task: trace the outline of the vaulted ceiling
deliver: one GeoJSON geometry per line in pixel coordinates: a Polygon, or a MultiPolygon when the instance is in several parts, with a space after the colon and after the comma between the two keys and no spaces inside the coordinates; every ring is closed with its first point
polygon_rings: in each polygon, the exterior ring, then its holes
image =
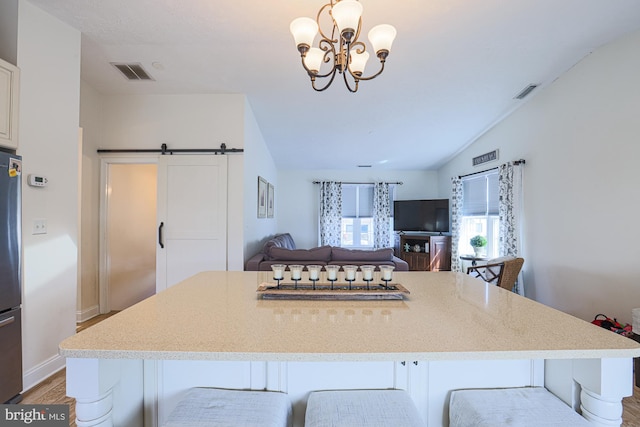
{"type": "MultiPolygon", "coordinates": [[[[526,102],[595,49],[640,28],[640,0],[399,0],[391,2],[360,0],[363,6],[363,35],[376,24],[390,23],[399,31],[382,76],[361,84],[358,93],[349,93],[340,79],[324,92],[314,92],[303,69],[288,26],[296,16],[315,17],[324,0],[259,1],[255,0],[29,0],[37,6],[82,32],[82,79],[103,94],[243,93],[247,96],[264,137],[279,168],[350,169],[362,165],[391,169],[435,169],[503,118],[526,102]],[[140,62],[151,75],[153,82],[129,82],[109,63],[113,62],[140,62]],[[540,85],[528,97],[518,101],[514,97],[529,84],[540,85]]],[[[365,75],[375,70],[378,62],[372,54],[365,75]]]]}

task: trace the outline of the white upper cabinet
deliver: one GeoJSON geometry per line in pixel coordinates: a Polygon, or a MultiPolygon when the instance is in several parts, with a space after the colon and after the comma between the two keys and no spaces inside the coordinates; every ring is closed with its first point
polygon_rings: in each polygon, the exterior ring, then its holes
{"type": "Polygon", "coordinates": [[[13,65],[0,59],[0,146],[12,149],[17,149],[18,143],[18,113],[19,91],[19,69],[13,65]]]}

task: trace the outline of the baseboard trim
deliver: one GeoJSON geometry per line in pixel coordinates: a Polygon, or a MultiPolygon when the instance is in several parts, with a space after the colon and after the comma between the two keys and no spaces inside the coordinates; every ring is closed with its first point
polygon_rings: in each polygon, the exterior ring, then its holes
{"type": "Polygon", "coordinates": [[[28,390],[62,369],[66,366],[66,359],[59,355],[55,355],[46,361],[23,373],[23,392],[28,390]]]}
{"type": "Polygon", "coordinates": [[[99,315],[100,313],[99,305],[94,305],[88,309],[81,311],[77,311],[76,314],[76,321],[77,323],[81,323],[99,315]]]}

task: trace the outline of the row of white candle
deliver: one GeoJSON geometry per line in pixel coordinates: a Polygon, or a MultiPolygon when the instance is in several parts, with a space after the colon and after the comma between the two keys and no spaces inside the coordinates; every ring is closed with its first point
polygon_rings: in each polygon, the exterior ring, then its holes
{"type": "MultiPolygon", "coordinates": [[[[355,281],[358,266],[350,265],[346,265],[341,267],[345,273],[345,281],[355,281]]],[[[314,281],[319,280],[319,276],[323,266],[320,265],[308,265],[306,267],[309,273],[309,280],[314,281]]],[[[327,273],[327,280],[332,281],[337,280],[338,272],[341,266],[333,265],[327,265],[323,267],[327,273]]],[[[275,264],[271,266],[273,273],[274,280],[282,280],[284,277],[284,272],[287,266],[283,264],[275,264]]],[[[303,265],[288,265],[291,275],[291,280],[301,280],[302,276],[303,265]]],[[[371,265],[364,265],[360,267],[364,281],[372,281],[375,266],[371,265]]],[[[392,277],[393,266],[383,265],[379,267],[382,273],[382,280],[386,281],[390,281],[392,277]]]]}

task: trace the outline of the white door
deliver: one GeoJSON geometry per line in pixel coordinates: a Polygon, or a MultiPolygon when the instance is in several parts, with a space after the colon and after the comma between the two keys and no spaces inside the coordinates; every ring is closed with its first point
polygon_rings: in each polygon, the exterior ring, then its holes
{"type": "Polygon", "coordinates": [[[159,158],[158,169],[158,225],[156,292],[161,291],[201,271],[227,270],[227,156],[208,155],[164,155],[159,158]]]}

